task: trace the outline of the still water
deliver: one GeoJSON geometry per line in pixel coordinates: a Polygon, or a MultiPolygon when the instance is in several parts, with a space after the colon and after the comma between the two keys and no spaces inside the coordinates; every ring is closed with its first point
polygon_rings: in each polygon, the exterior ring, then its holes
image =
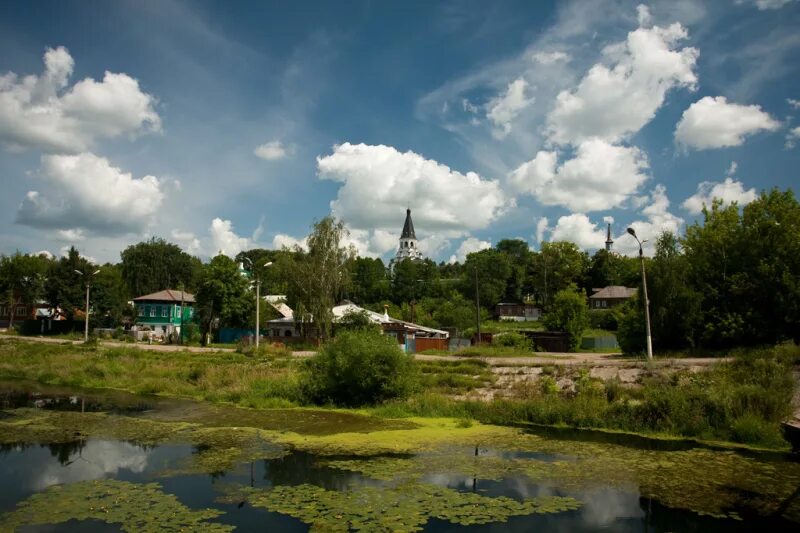
{"type": "MultiPolygon", "coordinates": [[[[82,435],[68,442],[30,442],[29,436],[17,442],[6,433],[0,448],[0,530],[17,526],[19,531],[135,531],[145,526],[133,519],[149,520],[149,525],[162,523],[165,531],[176,524],[167,522],[165,517],[186,515],[185,529],[208,530],[215,524],[235,527],[235,531],[308,531],[311,524],[321,528],[376,530],[391,523],[386,505],[407,515],[420,514],[410,524],[430,532],[457,531],[796,531],[799,525],[791,520],[800,490],[784,495],[766,514],[759,512],[758,495],[735,485],[736,471],[723,482],[713,481],[716,457],[776,477],[799,466],[789,456],[766,454],[742,458],[731,452],[693,449],[690,443],[668,445],[685,449],[641,452],[641,447],[658,447],[648,440],[609,444],[579,440],[581,434],[549,432],[539,437],[543,450],[515,450],[453,446],[443,452],[394,457],[322,457],[294,450],[204,473],[188,466],[213,450],[213,444],[148,444],[82,435]],[[687,492],[698,491],[697,479],[668,480],[675,485],[664,497],[680,507],[670,506],[651,496],[663,487],[649,488],[634,480],[579,480],[569,468],[583,460],[573,451],[596,445],[598,462],[608,460],[607,449],[613,457],[646,452],[646,459],[663,456],[665,469],[681,454],[703,453],[709,464],[708,492],[699,491],[699,497],[714,497],[715,491],[731,501],[730,516],[705,516],[702,510],[690,510],[680,495],[683,482],[687,492]],[[489,518],[473,523],[448,520],[447,508],[472,509],[480,516],[483,504],[509,498],[517,502],[554,496],[577,502],[577,508],[507,516],[502,521],[489,518]],[[108,512],[92,493],[112,494],[123,503],[108,512]],[[532,464],[539,473],[562,467],[571,475],[569,480],[533,475],[532,464]],[[415,500],[420,490],[448,500],[433,511],[423,497],[415,500]],[[139,488],[157,483],[144,509],[135,496],[139,488]],[[372,504],[378,508],[364,522],[353,518],[372,504]],[[412,481],[399,483],[393,474],[413,470],[412,481]],[[216,510],[215,516],[197,519],[190,514],[203,509],[216,510]],[[331,506],[311,520],[307,509],[331,506]],[[462,466],[471,460],[478,461],[472,475],[462,466]],[[117,512],[123,523],[105,518],[117,512]],[[24,512],[14,511],[21,502],[28,502],[24,512]],[[124,509],[128,496],[134,509],[124,509]],[[383,522],[369,520],[371,516],[382,516],[383,522]],[[349,495],[347,502],[335,498],[339,495],[349,495]],[[74,509],[82,506],[89,510],[82,514],[74,509]],[[37,504],[37,493],[46,498],[37,504]],[[485,499],[464,500],[471,495],[485,499]]],[[[2,421],[17,420],[28,410],[50,410],[50,416],[65,416],[70,412],[115,412],[135,417],[158,409],[160,400],[116,399],[80,395],[30,394],[18,389],[0,394],[2,421]]],[[[695,477],[702,478],[705,472],[698,470],[695,477]]],[[[399,520],[394,527],[408,527],[399,520]]]]}

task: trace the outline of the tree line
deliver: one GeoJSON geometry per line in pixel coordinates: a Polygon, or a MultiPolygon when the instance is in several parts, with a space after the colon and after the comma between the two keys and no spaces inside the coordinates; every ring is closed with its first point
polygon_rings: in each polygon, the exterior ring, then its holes
{"type": "MultiPolygon", "coordinates": [[[[198,321],[205,332],[217,327],[251,327],[255,311],[253,280],[260,280],[263,294],[284,294],[299,320],[318,324],[318,335],[330,335],[330,308],[344,298],[375,311],[433,327],[465,329],[475,324],[477,294],[483,319],[498,302],[531,302],[549,311],[558,293],[568,289],[588,297],[594,289],[610,285],[641,286],[640,260],[601,249],[591,255],[569,242],[545,242],[535,251],[523,240],[505,238],[490,248],[469,254],[463,262],[437,263],[429,259],[397,262],[391,272],[380,258],[358,257],[353,248],[344,245],[346,229],[341,221],[327,217],[313,224],[307,248],[251,249],[230,258],[220,254],[206,263],[157,236],[122,250],[119,263],[106,263],[91,281],[93,314],[99,325],[114,326],[134,315],[128,304],[131,298],[169,288],[185,290],[196,295],[198,321]],[[240,263],[252,265],[249,278],[241,275],[240,263]]],[[[659,236],[654,257],[645,259],[650,294],[654,345],[659,349],[677,349],[695,346],[719,347],[768,342],[794,337],[800,326],[800,208],[793,192],[772,190],[743,208],[716,202],[703,212],[703,220],[688,227],[683,237],[666,233],[659,236]]],[[[73,248],[59,259],[18,253],[0,257],[0,292],[8,302],[17,293],[27,302],[42,300],[61,307],[70,319],[82,307],[86,279],[74,271],[91,272],[95,268],[73,248]]],[[[635,352],[643,335],[642,299],[614,312],[612,328],[618,325],[620,340],[635,352]]]]}

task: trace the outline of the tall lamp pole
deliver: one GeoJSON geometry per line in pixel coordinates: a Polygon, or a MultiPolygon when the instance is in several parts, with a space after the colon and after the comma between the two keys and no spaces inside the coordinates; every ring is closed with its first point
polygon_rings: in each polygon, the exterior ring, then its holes
{"type": "Polygon", "coordinates": [[[627,228],[627,233],[634,237],[639,245],[639,253],[641,264],[645,310],[646,340],[647,354],[648,360],[652,360],[653,356],[650,320],[649,311],[649,302],[647,290],[645,267],[642,244],[646,241],[640,241],[632,227],[627,228]]]}
{"type": "MultiPolygon", "coordinates": [[[[248,263],[250,265],[251,271],[255,277],[256,287],[256,311],[255,334],[255,345],[257,351],[259,349],[260,339],[260,288],[261,282],[260,277],[255,270],[252,260],[248,257],[243,257],[248,263]]],[[[265,267],[272,266],[271,260],[263,265],[265,267]]]]}
{"type": "Polygon", "coordinates": [[[100,269],[97,270],[88,275],[84,274],[82,271],[75,269],[74,271],[80,275],[86,277],[86,288],[85,311],[85,323],[84,342],[88,342],[89,322],[89,306],[90,294],[91,278],[100,272],[100,269]]]}

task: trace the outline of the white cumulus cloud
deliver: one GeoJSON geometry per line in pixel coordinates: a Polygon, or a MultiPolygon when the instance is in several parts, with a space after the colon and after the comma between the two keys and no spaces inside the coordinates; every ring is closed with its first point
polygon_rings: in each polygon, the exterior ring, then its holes
{"type": "Polygon", "coordinates": [[[536,230],[536,239],[540,244],[544,242],[545,234],[549,228],[549,221],[547,217],[542,217],[537,221],[536,230]]]}
{"type": "Polygon", "coordinates": [[[583,250],[595,250],[603,247],[606,239],[606,233],[598,224],[591,222],[587,215],[580,213],[574,213],[572,214],[560,217],[552,231],[551,238],[554,241],[569,241],[574,243],[583,250]]]}
{"type": "Polygon", "coordinates": [[[534,61],[543,65],[549,65],[561,62],[567,62],[571,59],[570,55],[562,51],[554,51],[548,52],[542,51],[538,51],[533,53],[532,57],[534,61]]]}
{"type": "Polygon", "coordinates": [[[520,113],[520,112],[533,103],[534,99],[532,96],[528,96],[529,88],[527,81],[523,78],[518,78],[509,84],[505,93],[497,96],[490,100],[487,104],[487,118],[495,125],[494,135],[499,138],[503,138],[511,132],[512,127],[511,123],[520,113]]]}
{"type": "Polygon", "coordinates": [[[257,157],[267,160],[277,160],[285,158],[289,153],[289,149],[280,141],[276,140],[261,145],[255,148],[254,153],[257,157]]]}
{"type": "Polygon", "coordinates": [[[697,81],[694,69],[699,52],[693,47],[676,48],[677,44],[689,35],[681,24],[675,23],[667,27],[638,28],[628,34],[626,41],[609,46],[603,52],[608,64],[598,63],[592,67],[574,90],[564,90],[558,94],[554,108],[546,118],[550,141],[561,144],[576,144],[590,138],[599,138],[609,141],[619,141],[637,132],[655,116],[669,90],[678,87],[694,88],[697,81]]]}
{"type": "Polygon", "coordinates": [[[737,146],[743,144],[747,136],[763,131],[774,131],[780,127],[780,123],[772,118],[757,105],[741,105],[728,102],[724,96],[705,97],[694,103],[685,111],[675,130],[675,139],[679,145],[699,150],[737,146]]]}
{"type": "Polygon", "coordinates": [[[740,206],[746,205],[756,199],[757,195],[756,190],[753,188],[746,190],[741,182],[730,177],[726,177],[723,182],[717,182],[705,181],[698,184],[697,192],[683,202],[682,206],[685,210],[694,215],[698,215],[702,212],[703,206],[711,206],[714,199],[721,199],[725,205],[735,202],[740,206]]]}
{"type": "Polygon", "coordinates": [[[491,243],[488,241],[484,241],[473,237],[469,237],[464,239],[457,250],[455,254],[451,256],[449,262],[453,263],[458,262],[463,262],[468,254],[491,248],[491,243]]]}
{"type": "MultiPolygon", "coordinates": [[[[651,192],[647,205],[642,209],[641,213],[645,219],[632,222],[628,226],[634,228],[639,240],[647,240],[643,247],[645,255],[650,255],[654,253],[656,240],[660,234],[667,231],[679,236],[684,220],[669,211],[670,202],[666,192],[666,188],[659,183],[651,192]]],[[[624,232],[614,238],[614,250],[623,253],[630,255],[638,254],[638,245],[632,237],[624,232]]]]}
{"type": "Polygon", "coordinates": [[[218,218],[214,218],[209,228],[213,249],[212,255],[216,255],[217,253],[221,253],[230,257],[235,257],[239,252],[252,248],[250,239],[238,236],[235,232],[231,221],[218,218]]]}
{"type": "Polygon", "coordinates": [[[509,175],[509,181],[516,190],[531,194],[543,205],[560,205],[577,212],[585,212],[603,210],[621,206],[649,177],[644,173],[648,167],[646,155],[636,147],[616,146],[597,138],[579,144],[575,157],[558,165],[558,152],[539,151],[534,159],[523,164],[509,175]]]}
{"type": "Polygon", "coordinates": [[[789,149],[794,148],[797,142],[800,137],[800,126],[790,129],[786,136],[785,148],[789,149]]]}
{"type": "Polygon", "coordinates": [[[140,89],[138,81],[126,74],[106,72],[102,81],[86,78],[67,88],[75,62],[65,47],[53,49],[48,48],[44,56],[45,71],[41,74],[21,77],[12,72],[0,76],[0,143],[12,149],[36,148],[47,152],[74,153],[85,151],[99,138],[113,138],[124,134],[133,135],[148,131],[161,131],[161,120],[155,109],[156,99],[140,89]]]}
{"type": "Polygon", "coordinates": [[[297,246],[303,249],[307,249],[307,238],[296,238],[286,234],[279,233],[275,235],[272,241],[272,248],[278,250],[276,249],[288,248],[293,249],[297,246]]]}
{"type": "Polygon", "coordinates": [[[317,158],[319,178],[342,183],[335,200],[330,203],[333,214],[344,221],[350,229],[384,230],[396,233],[401,230],[407,206],[411,206],[413,219],[418,235],[436,233],[446,236],[461,236],[470,230],[485,228],[503,213],[508,203],[498,182],[494,180],[485,180],[472,171],[463,174],[435,161],[410,151],[403,153],[390,146],[347,143],[334,147],[333,154],[317,158]]]}
{"type": "Polygon", "coordinates": [[[105,158],[89,153],[83,153],[76,155],[46,155],[41,157],[41,167],[33,178],[42,185],[40,191],[30,190],[20,205],[17,215],[17,222],[37,228],[74,230],[84,229],[108,235],[142,231],[151,223],[163,201],[164,196],[159,179],[150,175],[138,179],[114,166],[105,158]]]}

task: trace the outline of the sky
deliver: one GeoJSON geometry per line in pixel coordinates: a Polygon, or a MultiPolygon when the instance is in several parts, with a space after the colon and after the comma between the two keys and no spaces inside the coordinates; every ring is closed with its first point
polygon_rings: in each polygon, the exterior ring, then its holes
{"type": "Polygon", "coordinates": [[[800,143],[800,0],[539,1],[223,2],[165,0],[102,2],[0,2],[0,253],[49,251],[58,257],[72,245],[97,262],[117,262],[124,247],[156,235],[202,258],[258,247],[302,246],[313,222],[331,214],[343,220],[359,255],[388,259],[395,253],[407,208],[411,208],[421,251],[435,261],[455,261],[506,238],[522,238],[535,250],[545,241],[570,240],[589,252],[603,247],[609,222],[616,252],[631,254],[639,249],[625,229],[630,226],[650,245],[664,229],[681,234],[714,198],[744,206],[764,190],[797,188],[800,143]]]}

